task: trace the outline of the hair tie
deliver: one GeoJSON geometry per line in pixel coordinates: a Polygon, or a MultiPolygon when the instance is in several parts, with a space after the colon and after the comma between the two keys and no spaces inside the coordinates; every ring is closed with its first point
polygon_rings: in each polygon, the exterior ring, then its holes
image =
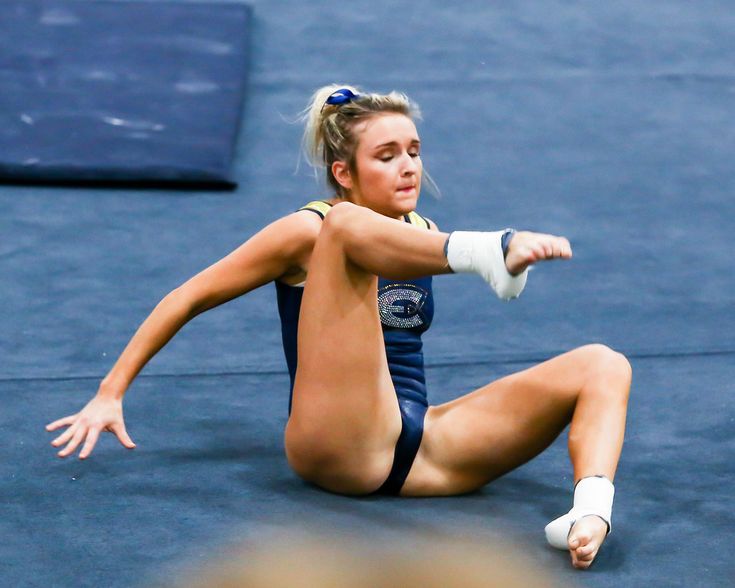
{"type": "Polygon", "coordinates": [[[339,105],[347,103],[352,101],[360,97],[360,95],[353,92],[347,88],[341,88],[332,93],[326,100],[324,105],[322,108],[327,104],[332,105],[339,105]]]}

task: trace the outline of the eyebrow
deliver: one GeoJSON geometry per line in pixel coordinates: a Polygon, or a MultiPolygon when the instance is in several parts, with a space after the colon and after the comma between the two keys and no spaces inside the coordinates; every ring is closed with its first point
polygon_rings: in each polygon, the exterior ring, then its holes
{"type": "MultiPolygon", "coordinates": [[[[392,141],[378,145],[373,148],[374,150],[378,150],[383,148],[395,146],[400,144],[396,141],[392,141]]],[[[420,145],[420,140],[418,139],[413,139],[410,141],[411,145],[420,145]]]]}

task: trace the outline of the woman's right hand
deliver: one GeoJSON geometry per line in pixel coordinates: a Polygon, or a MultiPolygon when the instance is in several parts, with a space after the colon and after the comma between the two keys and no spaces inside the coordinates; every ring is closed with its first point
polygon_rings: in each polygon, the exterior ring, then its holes
{"type": "Polygon", "coordinates": [[[129,449],[133,449],[135,445],[127,433],[123,419],[122,400],[96,394],[79,413],[62,418],[47,425],[45,430],[53,431],[63,427],[69,427],[50,444],[55,447],[66,446],[58,452],[58,456],[63,458],[68,456],[75,451],[80,444],[84,443],[79,455],[79,459],[85,459],[90,455],[96,444],[101,432],[106,431],[114,433],[122,445],[129,449]]]}
{"type": "Polygon", "coordinates": [[[540,261],[556,259],[570,259],[572,255],[571,245],[565,237],[526,231],[520,231],[512,235],[505,258],[506,268],[511,275],[517,275],[521,273],[528,267],[540,261]]]}
{"type": "Polygon", "coordinates": [[[126,432],[122,408],[122,394],[147,362],[193,317],[284,275],[292,268],[303,268],[308,261],[321,226],[321,219],[307,211],[299,211],[273,222],[227,256],[195,276],[166,296],[142,324],[102,383],[98,393],[79,413],[62,418],[47,425],[46,431],[54,431],[63,427],[68,428],[51,443],[54,447],[66,446],[58,452],[59,457],[67,457],[83,445],[78,457],[83,460],[90,455],[103,431],[113,432],[124,447],[131,449],[136,446],[126,432]],[[118,383],[113,390],[104,381],[118,383]]]}

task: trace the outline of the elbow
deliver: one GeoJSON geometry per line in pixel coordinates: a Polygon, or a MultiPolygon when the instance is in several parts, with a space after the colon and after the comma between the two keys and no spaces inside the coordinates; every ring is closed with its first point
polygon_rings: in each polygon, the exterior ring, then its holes
{"type": "Polygon", "coordinates": [[[191,293],[184,284],[168,293],[160,302],[158,306],[165,306],[175,310],[176,313],[182,315],[186,321],[190,320],[202,312],[207,310],[202,301],[198,301],[193,297],[191,293]]]}

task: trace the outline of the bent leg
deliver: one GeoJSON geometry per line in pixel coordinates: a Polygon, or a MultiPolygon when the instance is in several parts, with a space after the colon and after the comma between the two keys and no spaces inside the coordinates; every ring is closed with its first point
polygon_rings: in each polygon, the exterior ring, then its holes
{"type": "MultiPolygon", "coordinates": [[[[590,345],[570,352],[529,369],[501,379],[459,399],[431,409],[427,416],[423,443],[402,492],[406,495],[451,494],[471,491],[524,463],[549,446],[570,421],[569,452],[574,470],[575,483],[584,478],[601,475],[613,480],[622,447],[631,377],[630,365],[624,357],[601,345],[590,345]]],[[[568,544],[575,567],[586,568],[591,564],[607,533],[607,524],[599,517],[583,516],[569,530],[568,544]]]]}
{"type": "Polygon", "coordinates": [[[334,207],[327,216],[313,251],[301,307],[298,340],[298,366],[294,388],[292,411],[286,431],[286,449],[290,464],[301,476],[330,490],[347,493],[366,493],[377,489],[387,476],[392,464],[395,443],[401,431],[401,418],[387,363],[377,305],[377,275],[409,278],[448,271],[443,250],[446,234],[419,229],[346,202],[334,207]]]}
{"type": "Polygon", "coordinates": [[[570,422],[569,450],[576,481],[584,477],[601,474],[613,480],[623,441],[630,380],[630,366],[624,357],[601,345],[591,345],[574,350],[518,373],[507,376],[458,399],[430,409],[427,415],[424,439],[419,455],[422,464],[409,474],[410,492],[451,494],[471,491],[528,461],[549,446],[570,422]]]}
{"type": "Polygon", "coordinates": [[[451,494],[471,491],[528,461],[549,446],[570,422],[569,450],[576,481],[584,477],[601,474],[613,480],[623,441],[630,380],[630,367],[625,357],[599,345],[590,345],[572,351],[521,372],[505,377],[456,400],[431,408],[427,415],[424,442],[419,452],[422,465],[410,474],[406,484],[415,479],[409,492],[451,494]]]}

